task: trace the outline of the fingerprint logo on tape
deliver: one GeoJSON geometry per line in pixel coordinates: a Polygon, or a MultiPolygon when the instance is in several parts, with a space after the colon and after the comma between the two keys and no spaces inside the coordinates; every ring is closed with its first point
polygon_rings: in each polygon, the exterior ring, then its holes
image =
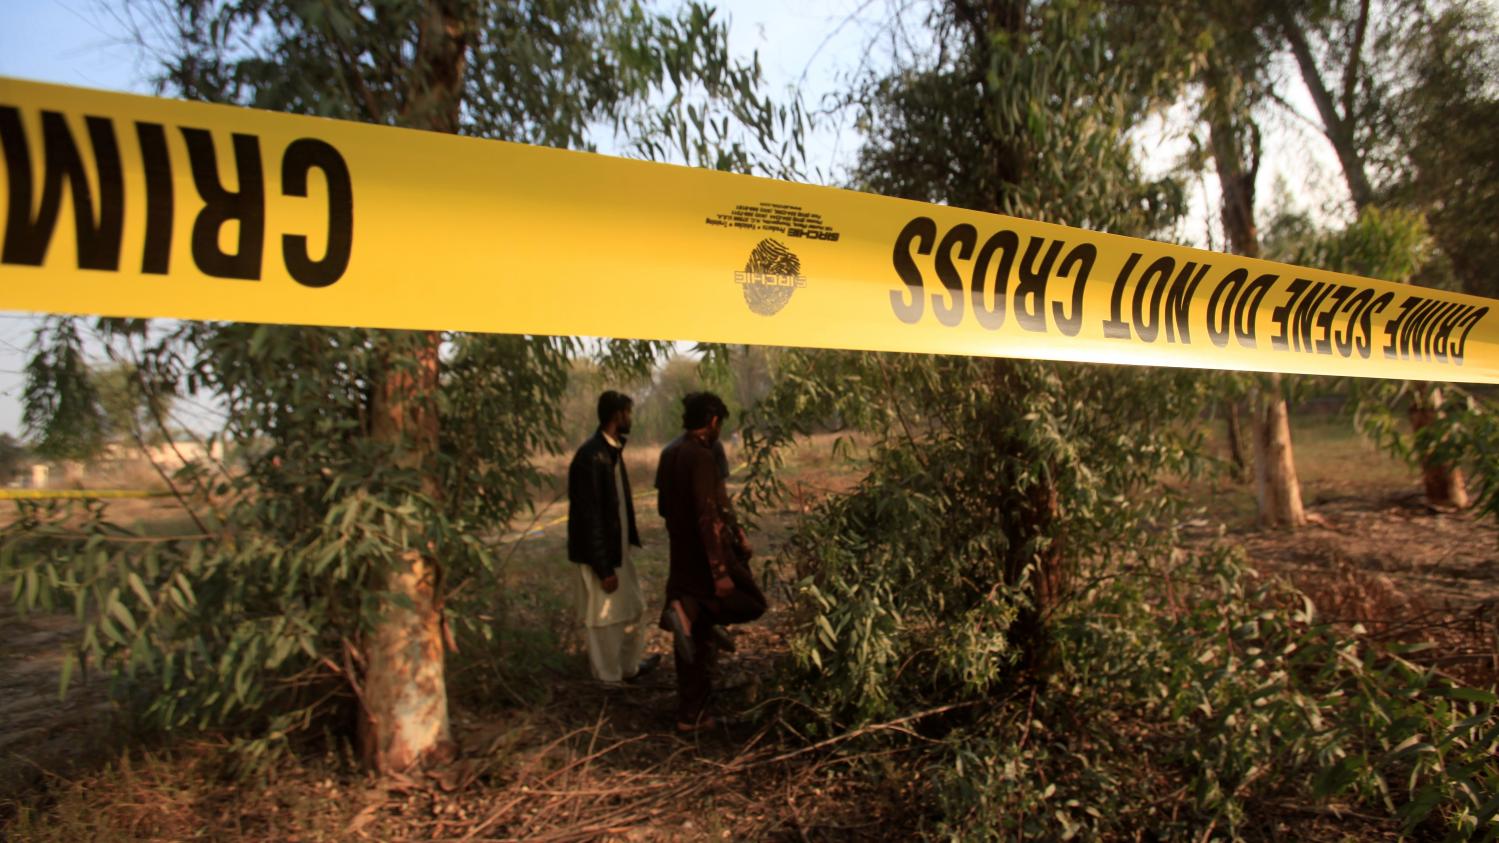
{"type": "Polygon", "coordinates": [[[784,245],[771,237],[760,241],[751,253],[743,271],[734,273],[734,282],[741,285],[746,303],[752,312],[765,316],[773,316],[783,309],[797,289],[806,286],[806,279],[802,274],[799,258],[784,245]]]}

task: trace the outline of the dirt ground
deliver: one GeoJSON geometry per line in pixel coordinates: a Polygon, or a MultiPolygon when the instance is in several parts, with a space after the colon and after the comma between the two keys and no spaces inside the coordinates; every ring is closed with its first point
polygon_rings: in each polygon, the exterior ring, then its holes
{"type": "Polygon", "coordinates": [[[59,676],[64,655],[76,634],[77,626],[67,615],[36,615],[20,618],[9,601],[0,605],[0,639],[5,642],[0,651],[0,794],[40,783],[45,771],[64,769],[82,748],[106,741],[112,708],[97,676],[76,675],[64,699],[59,697],[59,676]]]}
{"type": "MultiPolygon", "coordinates": [[[[211,742],[122,752],[111,742],[110,707],[97,681],[79,683],[60,704],[55,677],[72,623],[64,617],[20,617],[0,609],[0,739],[0,816],[16,839],[97,839],[472,840],[798,840],[885,839],[907,836],[922,819],[899,755],[860,761],[886,769],[886,775],[842,776],[836,753],[808,754],[748,715],[777,694],[765,681],[786,649],[783,593],[765,620],[738,631],[739,651],[721,666],[718,707],[730,717],[705,733],[683,738],[673,730],[674,680],[667,634],[654,631],[650,651],[666,654],[660,671],[625,689],[606,689],[589,680],[562,591],[565,503],[555,500],[511,527],[505,573],[507,594],[525,595],[511,620],[550,630],[560,644],[561,661],[534,675],[531,687],[506,689],[490,700],[454,692],[453,724],[466,756],[437,776],[375,781],[339,752],[279,767],[251,786],[216,777],[211,742]]],[[[1412,473],[1362,442],[1312,426],[1299,444],[1304,496],[1314,523],[1294,534],[1254,528],[1250,490],[1219,481],[1188,489],[1201,508],[1184,525],[1188,541],[1228,540],[1265,573],[1285,576],[1312,594],[1324,616],[1393,639],[1432,638],[1442,645],[1428,657],[1465,680],[1487,687],[1499,673],[1499,529],[1478,516],[1429,509],[1419,498],[1412,473]]],[[[761,559],[773,556],[793,522],[823,494],[850,484],[855,473],[815,447],[800,457],[787,507],[767,517],[755,541],[761,559]]],[[[633,473],[645,547],[637,559],[646,593],[658,600],[665,573],[665,542],[643,462],[633,473]]]]}
{"type": "Polygon", "coordinates": [[[1323,619],[1365,628],[1373,639],[1406,642],[1430,641],[1438,645],[1419,659],[1480,688],[1499,682],[1499,525],[1482,514],[1429,507],[1413,471],[1370,443],[1348,434],[1344,418],[1304,418],[1295,426],[1298,468],[1309,524],[1299,531],[1261,530],[1255,524],[1252,488],[1214,480],[1188,490],[1201,509],[1183,528],[1188,542],[1210,541],[1218,536],[1243,550],[1246,558],[1264,574],[1285,576],[1314,600],[1323,619]]]}

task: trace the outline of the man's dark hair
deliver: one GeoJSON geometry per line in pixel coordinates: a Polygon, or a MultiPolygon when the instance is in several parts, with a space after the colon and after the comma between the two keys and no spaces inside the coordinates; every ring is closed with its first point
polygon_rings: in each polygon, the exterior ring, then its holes
{"type": "Polygon", "coordinates": [[[598,420],[600,427],[606,424],[612,419],[616,413],[629,410],[633,407],[633,398],[613,390],[609,390],[602,393],[598,399],[597,412],[598,420]]]}
{"type": "Polygon", "coordinates": [[[683,398],[683,426],[685,430],[697,430],[708,426],[713,418],[728,419],[729,410],[721,398],[712,392],[699,392],[690,394],[683,398]]]}

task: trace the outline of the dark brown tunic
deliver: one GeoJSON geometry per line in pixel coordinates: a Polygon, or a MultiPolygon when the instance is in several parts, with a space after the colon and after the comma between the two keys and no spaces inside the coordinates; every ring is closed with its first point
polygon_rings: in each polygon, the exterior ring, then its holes
{"type": "Polygon", "coordinates": [[[725,487],[709,443],[699,434],[687,433],[670,443],[661,453],[657,471],[658,505],[668,530],[670,562],[667,586],[667,601],[688,596],[697,601],[713,601],[715,579],[730,576],[729,567],[734,537],[725,515],[730,511],[725,487]]]}
{"type": "Polygon", "coordinates": [[[702,719],[710,693],[718,646],[713,633],[713,626],[750,622],[762,616],[768,605],[748,566],[748,559],[737,556],[738,530],[727,497],[725,483],[711,444],[700,434],[688,432],[667,446],[662,452],[657,471],[658,505],[669,529],[670,565],[661,625],[665,629],[672,629],[669,619],[673,601],[680,601],[691,623],[689,642],[678,641],[674,649],[678,687],[678,723],[694,724],[702,719]],[[714,583],[718,578],[730,578],[734,587],[725,597],[716,597],[714,583]]]}

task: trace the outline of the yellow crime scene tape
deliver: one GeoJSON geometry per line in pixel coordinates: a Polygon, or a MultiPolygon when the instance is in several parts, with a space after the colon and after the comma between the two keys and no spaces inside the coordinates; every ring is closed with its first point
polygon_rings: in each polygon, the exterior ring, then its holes
{"type": "Polygon", "coordinates": [[[0,309],[46,313],[703,341],[1473,382],[1499,382],[1498,301],[1008,217],[848,191],[598,155],[231,107],[101,92],[0,78],[0,137],[6,198],[0,260],[0,309]]]}
{"type": "Polygon", "coordinates": [[[0,489],[0,501],[12,500],[61,500],[84,499],[142,499],[162,497],[168,497],[173,494],[168,491],[130,490],[29,489],[0,489]]]}

